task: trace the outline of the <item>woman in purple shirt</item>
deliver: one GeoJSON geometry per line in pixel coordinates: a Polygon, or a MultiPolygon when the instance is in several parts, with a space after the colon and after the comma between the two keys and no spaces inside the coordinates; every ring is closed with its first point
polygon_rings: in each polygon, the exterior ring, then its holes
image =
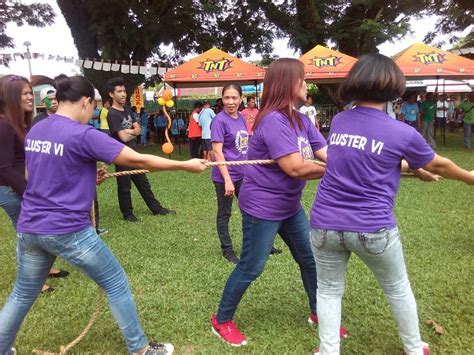
{"type": "Polygon", "coordinates": [[[406,354],[427,355],[429,350],[428,344],[422,342],[420,337],[416,304],[407,275],[399,232],[393,211],[401,171],[408,169],[421,169],[416,172],[425,180],[437,180],[437,175],[474,184],[474,174],[461,169],[449,160],[436,155],[416,129],[393,119],[383,112],[385,102],[394,100],[405,91],[405,80],[401,71],[391,59],[378,54],[371,54],[362,57],[354,66],[340,88],[340,98],[346,102],[355,101],[356,108],[337,114],[332,122],[328,140],[328,162],[311,211],[311,240],[315,258],[318,282],[317,301],[320,347],[314,354],[329,355],[340,354],[340,340],[338,334],[341,312],[341,301],[344,289],[345,270],[351,254],[355,253],[373,272],[389,301],[406,354]]]}
{"type": "MultiPolygon", "coordinates": [[[[222,97],[224,109],[215,116],[211,123],[211,134],[212,150],[216,161],[239,161],[247,159],[249,137],[246,126],[245,119],[238,110],[239,106],[242,101],[242,91],[240,86],[235,84],[226,84],[222,91],[222,97]]],[[[214,184],[217,198],[217,209],[216,226],[223,256],[229,261],[235,264],[239,261],[234,251],[232,242],[229,231],[229,222],[231,215],[234,194],[238,198],[243,176],[244,166],[221,166],[213,167],[211,178],[214,184]]]]}
{"type": "Polygon", "coordinates": [[[239,197],[239,206],[242,211],[243,238],[241,259],[229,277],[225,286],[217,314],[212,316],[212,329],[214,333],[233,346],[246,345],[246,340],[233,321],[234,314],[241,299],[249,286],[263,271],[275,238],[278,233],[288,246],[300,269],[304,287],[308,296],[311,322],[316,322],[316,271],[310,243],[308,222],[300,202],[305,180],[321,178],[325,168],[308,161],[315,157],[326,160],[326,141],[307,117],[299,113],[295,108],[306,99],[307,89],[304,80],[304,68],[302,63],[293,59],[280,59],[273,62],[266,71],[261,109],[255,120],[254,133],[250,142],[248,156],[249,160],[260,159],[274,159],[278,163],[270,165],[248,165],[246,169],[239,197]]]}
{"type": "Polygon", "coordinates": [[[106,245],[98,236],[89,219],[89,212],[95,193],[96,177],[96,160],[155,171],[160,170],[184,170],[192,172],[199,172],[205,169],[204,161],[196,159],[180,162],[138,153],[105,134],[87,125],[94,108],[94,88],[88,80],[79,76],[69,78],[63,75],[54,80],[59,104],[58,112],[36,124],[25,137],[26,166],[28,173],[28,182],[23,198],[22,207],[17,227],[17,241],[18,273],[13,290],[0,312],[0,354],[9,354],[17,333],[25,316],[37,297],[55,259],[59,256],[94,280],[107,294],[110,309],[124,336],[129,352],[143,354],[170,354],[173,350],[172,344],[149,343],[142,329],[124,270],[106,245]]]}

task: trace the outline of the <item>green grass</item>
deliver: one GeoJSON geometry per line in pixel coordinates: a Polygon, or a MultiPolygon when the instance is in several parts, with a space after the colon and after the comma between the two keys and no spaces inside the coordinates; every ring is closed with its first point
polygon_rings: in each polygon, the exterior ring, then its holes
{"type": "MultiPolygon", "coordinates": [[[[142,221],[131,225],[122,221],[118,207],[115,180],[106,181],[99,189],[102,224],[110,229],[104,238],[127,272],[143,325],[149,338],[174,343],[177,353],[216,354],[244,353],[259,354],[308,354],[318,343],[316,330],[307,325],[308,307],[297,267],[284,243],[278,237],[276,245],[285,251],[282,255],[270,258],[264,273],[249,289],[239,307],[234,320],[248,337],[249,345],[240,349],[228,347],[210,332],[210,317],[218,304],[225,281],[233,267],[221,257],[215,229],[216,199],[208,171],[199,176],[180,172],[164,172],[149,175],[153,190],[165,206],[177,210],[177,216],[152,216],[134,188],[133,193],[135,213],[142,221]]],[[[404,179],[401,184],[396,206],[396,213],[403,238],[406,261],[412,286],[417,300],[422,338],[429,343],[434,354],[465,354],[474,351],[473,283],[474,219],[473,211],[474,189],[459,182],[447,181],[427,184],[413,179],[404,179]],[[439,336],[423,323],[431,318],[445,327],[445,335],[439,336]]],[[[72,272],[67,279],[50,281],[57,291],[48,295],[41,295],[27,316],[18,335],[16,344],[21,354],[31,353],[32,348],[55,351],[76,337],[87,322],[95,306],[97,287],[75,269],[60,261],[56,265],[72,272]]],[[[343,302],[344,323],[351,335],[341,347],[346,354],[401,354],[401,345],[387,302],[372,275],[357,258],[353,256],[348,267],[346,291],[343,302]]],[[[99,319],[85,339],[73,349],[73,353],[127,353],[121,335],[106,306],[99,319]]],[[[0,212],[1,237],[0,250],[0,303],[5,300],[12,287],[16,272],[14,231],[5,214],[0,212]]],[[[452,159],[462,166],[474,169],[474,154],[462,149],[461,137],[452,135],[448,137],[448,147],[439,149],[439,153],[452,159]]],[[[241,245],[241,221],[238,208],[234,207],[230,228],[238,251],[241,245]]],[[[303,205],[308,212],[315,194],[316,182],[309,182],[304,192],[303,205]]],[[[149,147],[145,152],[158,153],[157,148],[149,147]]]]}

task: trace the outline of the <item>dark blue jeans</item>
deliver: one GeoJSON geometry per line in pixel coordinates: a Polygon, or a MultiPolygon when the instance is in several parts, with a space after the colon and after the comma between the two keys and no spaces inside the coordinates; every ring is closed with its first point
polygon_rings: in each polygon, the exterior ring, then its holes
{"type": "Polygon", "coordinates": [[[225,286],[217,314],[217,321],[221,323],[231,320],[245,292],[250,285],[263,271],[277,233],[278,233],[288,246],[295,260],[299,266],[304,287],[309,299],[309,306],[312,312],[316,313],[316,297],[317,283],[316,268],[311,248],[309,223],[302,208],[294,215],[284,220],[276,221],[263,220],[242,212],[243,243],[240,260],[229,277],[225,286]]]}

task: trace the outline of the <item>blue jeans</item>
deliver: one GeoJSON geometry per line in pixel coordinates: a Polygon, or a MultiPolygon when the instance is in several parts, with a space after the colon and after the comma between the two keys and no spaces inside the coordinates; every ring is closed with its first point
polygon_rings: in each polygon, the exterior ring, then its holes
{"type": "Polygon", "coordinates": [[[229,277],[225,286],[217,314],[217,321],[221,323],[232,320],[238,305],[245,292],[250,285],[263,271],[271,250],[277,232],[288,246],[295,260],[299,266],[304,287],[309,299],[309,305],[312,312],[316,313],[316,294],[317,284],[315,262],[312,254],[309,233],[309,224],[303,209],[294,215],[284,220],[278,221],[263,220],[242,212],[243,240],[240,260],[229,277]]]}
{"type": "Polygon", "coordinates": [[[471,147],[471,136],[474,129],[474,124],[464,123],[464,147],[470,149],[471,147]]]}
{"type": "Polygon", "coordinates": [[[423,354],[419,330],[416,302],[410,286],[404,261],[403,251],[398,228],[386,229],[375,233],[361,233],[313,229],[311,233],[311,240],[318,274],[317,306],[319,323],[320,355],[331,355],[340,353],[340,341],[339,330],[341,318],[341,300],[344,292],[345,270],[352,252],[356,254],[369,268],[374,274],[388,299],[403,343],[404,349],[407,354],[423,354]]]}
{"type": "Polygon", "coordinates": [[[124,271],[117,260],[107,246],[97,235],[92,226],[78,232],[69,234],[52,236],[21,233],[17,233],[17,249],[18,269],[17,276],[13,290],[0,313],[0,355],[8,354],[14,342],[17,333],[26,314],[37,298],[48,276],[49,271],[55,259],[59,256],[91,278],[104,290],[107,295],[112,314],[124,336],[129,352],[137,352],[146,346],[147,341],[139,321],[134,301],[130,291],[127,279],[124,271]]]}
{"type": "Polygon", "coordinates": [[[21,209],[21,197],[9,186],[0,186],[0,207],[3,208],[11,220],[15,229],[17,224],[21,209]]]}

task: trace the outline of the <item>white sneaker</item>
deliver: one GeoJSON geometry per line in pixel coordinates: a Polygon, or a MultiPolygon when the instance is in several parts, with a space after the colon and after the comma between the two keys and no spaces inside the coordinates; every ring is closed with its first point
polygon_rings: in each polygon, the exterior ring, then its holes
{"type": "Polygon", "coordinates": [[[168,355],[173,354],[174,350],[174,346],[172,344],[168,343],[163,343],[149,342],[149,344],[143,355],[168,355]]]}

